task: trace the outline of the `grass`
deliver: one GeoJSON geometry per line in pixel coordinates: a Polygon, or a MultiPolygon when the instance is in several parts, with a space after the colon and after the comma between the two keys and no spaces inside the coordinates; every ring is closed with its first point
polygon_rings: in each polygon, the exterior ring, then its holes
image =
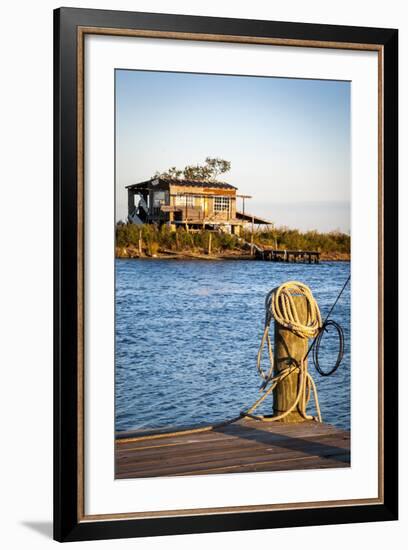
{"type": "MultiPolygon", "coordinates": [[[[176,252],[190,251],[199,253],[207,251],[210,237],[210,231],[206,230],[192,232],[188,232],[183,228],[178,228],[174,231],[164,224],[160,228],[155,225],[150,225],[118,224],[116,227],[116,246],[120,248],[138,248],[140,237],[143,252],[149,255],[153,255],[160,251],[170,250],[176,252]]],[[[239,239],[232,235],[225,233],[216,233],[212,232],[211,240],[212,238],[211,247],[213,252],[220,252],[228,250],[239,249],[240,245],[239,239]]]]}

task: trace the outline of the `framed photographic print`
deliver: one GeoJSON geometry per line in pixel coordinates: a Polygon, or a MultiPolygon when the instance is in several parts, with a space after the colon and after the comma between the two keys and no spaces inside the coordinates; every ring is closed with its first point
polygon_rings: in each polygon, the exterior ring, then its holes
{"type": "Polygon", "coordinates": [[[55,310],[54,513],[55,539],[64,541],[389,520],[397,519],[397,30],[386,29],[61,8],[54,15],[55,215],[55,310]]]}

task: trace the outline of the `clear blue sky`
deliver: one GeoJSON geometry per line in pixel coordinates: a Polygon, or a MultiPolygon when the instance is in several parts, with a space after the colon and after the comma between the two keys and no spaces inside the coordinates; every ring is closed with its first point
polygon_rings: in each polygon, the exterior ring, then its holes
{"type": "Polygon", "coordinates": [[[220,157],[230,161],[233,169],[222,178],[239,188],[237,192],[254,196],[246,205],[246,211],[264,217],[278,225],[326,231],[338,229],[350,232],[350,82],[256,77],[120,70],[116,71],[116,219],[126,219],[127,213],[126,185],[149,179],[156,171],[163,171],[172,166],[182,168],[188,164],[202,163],[207,156],[220,157]]]}

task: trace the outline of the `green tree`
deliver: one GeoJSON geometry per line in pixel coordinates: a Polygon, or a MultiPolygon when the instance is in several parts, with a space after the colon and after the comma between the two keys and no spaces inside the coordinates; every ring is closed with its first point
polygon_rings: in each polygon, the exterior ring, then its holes
{"type": "Polygon", "coordinates": [[[184,168],[183,173],[185,179],[190,180],[206,181],[210,180],[211,176],[211,172],[209,168],[205,165],[189,165],[184,168]]]}
{"type": "Polygon", "coordinates": [[[230,171],[231,167],[231,162],[220,158],[214,158],[206,157],[205,161],[210,173],[210,178],[215,180],[220,175],[230,171]]]}
{"type": "Polygon", "coordinates": [[[180,170],[173,166],[173,167],[162,173],[158,172],[155,173],[155,177],[160,177],[168,179],[178,179],[182,176],[183,172],[184,171],[180,170]]]}
{"type": "Polygon", "coordinates": [[[182,177],[187,180],[204,181],[214,181],[222,174],[228,172],[231,168],[231,162],[217,157],[213,158],[207,157],[204,164],[190,165],[185,166],[182,170],[178,169],[174,166],[163,172],[156,172],[154,177],[158,178],[159,177],[170,179],[179,179],[182,177]]]}

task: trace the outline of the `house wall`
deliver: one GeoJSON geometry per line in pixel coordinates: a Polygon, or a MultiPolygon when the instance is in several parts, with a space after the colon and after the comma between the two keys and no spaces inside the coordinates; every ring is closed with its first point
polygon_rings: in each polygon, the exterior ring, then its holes
{"type": "Polygon", "coordinates": [[[163,204],[169,204],[169,184],[157,184],[159,185],[153,186],[149,189],[149,214],[153,220],[168,221],[169,218],[168,213],[160,212],[160,206],[157,205],[158,194],[160,194],[160,200],[163,200],[163,204]]]}
{"type": "MultiPolygon", "coordinates": [[[[192,186],[179,186],[171,184],[170,189],[170,195],[183,194],[198,194],[203,196],[193,198],[193,208],[202,208],[205,218],[211,218],[219,220],[227,220],[235,217],[236,207],[236,189],[230,189],[208,188],[192,186]],[[225,211],[218,212],[214,212],[214,200],[213,195],[217,195],[221,197],[227,197],[231,199],[230,209],[225,211]]],[[[171,199],[171,204],[175,206],[175,198],[174,195],[171,199]]]]}
{"type": "MultiPolygon", "coordinates": [[[[236,218],[236,189],[230,189],[209,188],[193,186],[183,186],[165,183],[160,183],[150,187],[149,191],[145,193],[149,203],[149,216],[151,221],[171,221],[173,218],[173,213],[164,212],[160,211],[160,207],[155,204],[156,193],[163,194],[164,204],[176,206],[176,194],[193,196],[192,204],[190,200],[187,206],[188,210],[183,215],[183,220],[187,212],[187,219],[226,221],[236,218]],[[230,199],[230,206],[228,210],[214,212],[214,196],[227,197],[230,199]]],[[[128,211],[129,215],[133,213],[135,202],[135,190],[128,189],[128,211]]],[[[183,200],[182,204],[177,203],[180,206],[185,207],[183,200]]]]}
{"type": "Polygon", "coordinates": [[[236,194],[236,189],[227,189],[211,188],[195,186],[182,186],[174,184],[171,184],[170,189],[171,194],[182,193],[180,194],[186,193],[193,194],[197,193],[201,195],[211,195],[230,196],[234,197],[236,194]]]}
{"type": "Polygon", "coordinates": [[[135,203],[134,198],[135,192],[130,189],[128,189],[128,214],[129,216],[132,215],[134,209],[135,203]]]}
{"type": "Polygon", "coordinates": [[[234,198],[231,202],[231,217],[234,218],[236,217],[236,204],[237,200],[235,196],[234,198]]]}

